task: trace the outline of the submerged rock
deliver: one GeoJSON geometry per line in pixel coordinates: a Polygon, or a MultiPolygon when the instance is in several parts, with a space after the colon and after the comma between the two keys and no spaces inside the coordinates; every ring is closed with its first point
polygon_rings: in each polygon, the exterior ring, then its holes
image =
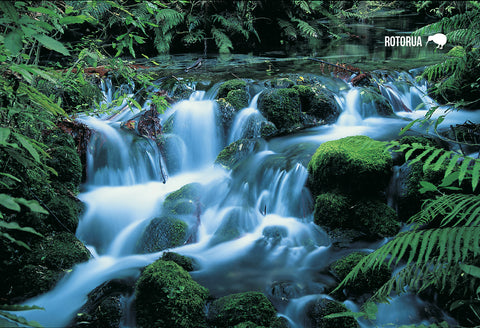
{"type": "MultiPolygon", "coordinates": [[[[347,283],[344,287],[344,291],[347,297],[350,296],[358,297],[364,294],[370,295],[374,293],[388,281],[392,275],[392,271],[385,263],[374,269],[370,269],[364,272],[359,272],[355,279],[347,283]]],[[[330,267],[332,271],[338,278],[340,282],[345,278],[360,260],[368,254],[365,253],[357,252],[353,252],[332,263],[330,267]]]]}
{"type": "Polygon", "coordinates": [[[308,164],[309,177],[308,184],[313,194],[317,195],[323,191],[329,191],[338,189],[347,194],[374,195],[384,191],[390,179],[392,167],[392,159],[390,154],[386,151],[384,142],[377,141],[365,136],[353,136],[326,142],[319,147],[308,164]]]}
{"type": "Polygon", "coordinates": [[[162,217],[154,218],[146,228],[137,244],[136,251],[140,253],[148,253],[157,252],[162,250],[179,246],[184,244],[187,240],[188,225],[183,221],[174,217],[162,216],[162,217]]]}
{"type": "Polygon", "coordinates": [[[243,293],[233,294],[222,297],[214,301],[210,306],[208,314],[208,323],[215,327],[233,327],[236,325],[244,323],[251,322],[258,326],[262,326],[269,327],[275,320],[276,311],[272,304],[264,294],[259,292],[245,292],[243,293]]]}
{"type": "Polygon", "coordinates": [[[345,312],[349,310],[342,303],[335,301],[323,298],[319,298],[308,306],[307,311],[307,315],[311,322],[311,327],[318,328],[354,328],[359,327],[358,323],[354,318],[346,316],[344,317],[329,319],[323,318],[327,315],[331,314],[345,312]]]}
{"type": "Polygon", "coordinates": [[[191,183],[184,186],[178,190],[171,193],[167,195],[163,204],[163,208],[168,214],[181,215],[195,215],[198,209],[199,203],[199,199],[201,195],[201,185],[198,183],[191,183]]]}
{"type": "Polygon", "coordinates": [[[177,264],[171,261],[157,260],[145,268],[137,282],[135,291],[136,295],[136,300],[135,304],[137,323],[140,328],[161,327],[175,327],[196,328],[205,326],[205,317],[204,310],[205,304],[208,294],[208,290],[197,283],[192,278],[184,269],[177,264]]]}

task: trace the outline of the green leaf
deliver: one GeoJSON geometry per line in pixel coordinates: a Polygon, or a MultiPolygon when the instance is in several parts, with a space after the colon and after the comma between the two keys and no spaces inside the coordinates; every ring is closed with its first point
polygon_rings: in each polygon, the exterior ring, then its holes
{"type": "Polygon", "coordinates": [[[14,176],[10,174],[2,172],[0,172],[0,175],[5,176],[8,178],[9,178],[17,182],[21,182],[21,180],[14,176]]]}
{"type": "Polygon", "coordinates": [[[26,249],[31,251],[31,248],[26,244],[22,241],[17,240],[11,236],[7,233],[1,232],[0,230],[0,237],[9,240],[14,243],[20,246],[25,248],[26,249]]]}
{"type": "Polygon", "coordinates": [[[476,188],[480,179],[480,162],[477,160],[475,160],[473,169],[472,170],[472,189],[474,192],[476,188]]]}
{"type": "Polygon", "coordinates": [[[427,181],[421,181],[419,182],[422,188],[420,188],[419,192],[423,194],[427,192],[429,192],[434,191],[432,192],[438,191],[437,187],[433,184],[427,181]]]}
{"type": "Polygon", "coordinates": [[[83,15],[80,15],[76,16],[68,16],[62,17],[59,21],[60,24],[68,25],[71,24],[80,24],[84,23],[87,19],[87,16],[83,15]]]}
{"type": "Polygon", "coordinates": [[[476,278],[480,278],[480,268],[476,266],[465,264],[461,263],[463,264],[459,264],[460,268],[466,273],[476,278]]]}
{"type": "Polygon", "coordinates": [[[24,318],[4,311],[0,311],[0,316],[2,316],[8,319],[21,324],[24,325],[32,327],[40,328],[42,327],[38,322],[32,321],[28,321],[24,318]]]}
{"type": "Polygon", "coordinates": [[[66,56],[69,56],[70,54],[69,52],[62,43],[46,35],[42,34],[37,34],[33,36],[37,41],[38,41],[45,47],[48,49],[58,52],[66,56]]]}
{"type": "Polygon", "coordinates": [[[0,227],[5,229],[21,231],[31,233],[38,236],[43,237],[43,235],[39,233],[34,229],[30,227],[22,227],[16,222],[8,222],[1,220],[0,221],[0,227]]]}
{"type": "Polygon", "coordinates": [[[5,144],[7,141],[11,131],[9,130],[11,129],[7,128],[0,127],[0,145],[5,144]]]}
{"type": "Polygon", "coordinates": [[[36,310],[46,310],[42,307],[41,307],[34,305],[23,305],[17,304],[19,305],[14,304],[14,305],[1,304],[0,306],[0,310],[7,311],[17,311],[36,310]]]}
{"type": "Polygon", "coordinates": [[[22,38],[23,38],[23,34],[20,30],[16,29],[5,36],[4,41],[5,47],[10,51],[13,56],[17,56],[19,54],[23,47],[22,38]]]}
{"type": "Polygon", "coordinates": [[[29,208],[32,212],[46,214],[48,215],[50,213],[44,209],[36,200],[27,200],[23,198],[16,198],[16,202],[29,208]]]}
{"type": "Polygon", "coordinates": [[[30,154],[38,163],[41,163],[39,154],[38,153],[35,149],[34,147],[26,137],[18,133],[14,133],[14,134],[16,138],[20,143],[30,154]]]}
{"type": "Polygon", "coordinates": [[[0,205],[1,205],[11,210],[19,212],[21,209],[20,205],[15,201],[15,198],[10,196],[6,194],[0,194],[0,205]]]}
{"type": "Polygon", "coordinates": [[[40,13],[54,17],[60,17],[60,15],[53,10],[43,7],[27,7],[28,11],[32,12],[36,12],[40,13]]]}

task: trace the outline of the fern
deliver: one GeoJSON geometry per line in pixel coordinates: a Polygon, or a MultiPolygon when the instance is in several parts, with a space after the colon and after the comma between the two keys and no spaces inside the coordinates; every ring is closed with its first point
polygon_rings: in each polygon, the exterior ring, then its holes
{"type": "Polygon", "coordinates": [[[312,26],[308,23],[300,19],[296,18],[291,18],[292,21],[297,23],[297,26],[300,31],[301,32],[305,35],[312,38],[318,38],[319,34],[317,30],[312,26]]]}
{"type": "Polygon", "coordinates": [[[185,14],[182,12],[177,11],[173,9],[168,8],[166,9],[162,9],[158,11],[155,17],[156,18],[156,22],[161,25],[161,29],[164,33],[170,30],[174,27],[178,25],[183,22],[185,14]]]}
{"type": "Polygon", "coordinates": [[[233,45],[231,41],[227,35],[220,29],[213,27],[211,30],[212,35],[218,48],[220,53],[230,53],[230,49],[231,51],[233,49],[233,45]]]}
{"type": "Polygon", "coordinates": [[[285,36],[286,36],[290,39],[295,40],[297,37],[297,33],[295,27],[289,22],[280,18],[277,20],[278,24],[283,31],[285,36]]]}

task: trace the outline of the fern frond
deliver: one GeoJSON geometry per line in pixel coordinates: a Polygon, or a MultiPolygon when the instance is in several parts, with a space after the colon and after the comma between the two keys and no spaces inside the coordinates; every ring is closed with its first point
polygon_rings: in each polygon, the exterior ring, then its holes
{"type": "Polygon", "coordinates": [[[444,195],[427,201],[420,212],[416,214],[410,219],[409,223],[415,223],[419,226],[425,225],[438,218],[441,219],[440,227],[445,227],[450,226],[455,227],[460,225],[469,227],[480,226],[480,196],[467,194],[451,194],[449,195],[444,195]]]}
{"type": "Polygon", "coordinates": [[[198,30],[198,31],[191,32],[185,36],[184,36],[182,40],[187,44],[193,44],[201,41],[204,40],[205,36],[204,32],[202,30],[198,30]]]}
{"type": "Polygon", "coordinates": [[[178,25],[183,22],[185,14],[186,13],[176,11],[176,10],[168,8],[164,9],[162,9],[157,12],[155,17],[158,24],[161,24],[161,28],[164,33],[168,32],[169,31],[174,27],[178,25]]]}
{"type": "Polygon", "coordinates": [[[294,22],[298,23],[297,24],[298,29],[305,35],[309,37],[316,38],[318,38],[319,34],[317,30],[312,26],[308,23],[300,19],[296,18],[295,18],[290,19],[294,22]]]}
{"type": "Polygon", "coordinates": [[[480,43],[480,34],[478,30],[473,30],[470,28],[464,28],[462,29],[458,29],[446,34],[448,42],[450,43],[462,45],[466,46],[470,44],[476,44],[480,43]]]}
{"type": "MultiPolygon", "coordinates": [[[[422,230],[415,230],[399,234],[392,240],[378,249],[361,259],[360,261],[345,278],[336,289],[336,291],[350,281],[354,280],[360,272],[364,272],[369,269],[374,269],[385,263],[389,258],[388,265],[398,265],[405,254],[406,250],[410,247],[410,255],[405,266],[415,264],[418,269],[423,269],[423,274],[432,266],[451,264],[457,263],[466,259],[468,255],[478,256],[480,253],[480,227],[475,226],[473,227],[467,227],[441,228],[422,230]]],[[[420,272],[414,272],[416,278],[420,272]]]]}
{"type": "Polygon", "coordinates": [[[227,35],[221,30],[214,27],[211,30],[212,35],[218,48],[220,53],[230,53],[230,49],[231,51],[233,49],[233,45],[231,41],[227,35]]]}
{"type": "Polygon", "coordinates": [[[278,24],[283,31],[285,35],[286,36],[292,39],[296,39],[297,37],[297,33],[295,28],[291,23],[287,21],[282,19],[279,19],[277,20],[278,24]]]}

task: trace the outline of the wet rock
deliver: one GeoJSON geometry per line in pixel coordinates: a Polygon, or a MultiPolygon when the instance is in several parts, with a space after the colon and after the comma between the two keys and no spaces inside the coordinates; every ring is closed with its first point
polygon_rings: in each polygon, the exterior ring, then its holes
{"type": "Polygon", "coordinates": [[[161,327],[178,327],[195,328],[205,326],[205,319],[204,310],[205,304],[208,294],[208,290],[195,282],[187,272],[177,264],[171,261],[158,260],[145,268],[137,282],[135,290],[136,300],[135,304],[137,324],[140,328],[161,327]]]}
{"type": "Polygon", "coordinates": [[[239,220],[240,220],[239,213],[238,211],[232,213],[232,214],[224,218],[221,224],[214,233],[209,243],[209,246],[212,246],[240,237],[242,233],[239,220]]]}
{"type": "Polygon", "coordinates": [[[140,253],[148,253],[157,252],[162,250],[179,246],[184,244],[187,240],[188,227],[186,223],[174,217],[162,216],[163,217],[154,218],[146,228],[137,244],[136,251],[140,253]]]}
{"type": "MultiPolygon", "coordinates": [[[[388,281],[392,275],[392,271],[385,263],[374,269],[370,269],[364,272],[360,272],[355,279],[347,283],[344,288],[344,292],[347,297],[353,296],[354,297],[358,297],[365,294],[370,295],[374,293],[388,281]]],[[[353,252],[332,263],[330,267],[332,271],[341,282],[346,277],[357,263],[368,254],[357,252],[353,252]]],[[[342,296],[340,292],[337,296],[342,296]]]]}
{"type": "Polygon", "coordinates": [[[128,280],[115,279],[110,281],[103,283],[88,294],[88,300],[77,313],[77,314],[70,326],[70,327],[115,328],[120,326],[124,313],[125,301],[123,298],[134,293],[134,281],[128,280]]]}
{"type": "Polygon", "coordinates": [[[259,292],[245,292],[243,293],[233,294],[222,297],[214,301],[210,306],[208,314],[208,323],[213,326],[218,327],[232,327],[238,324],[245,323],[249,321],[259,326],[264,326],[269,327],[275,320],[275,316],[276,312],[273,306],[264,294],[259,292]]]}
{"type": "Polygon", "coordinates": [[[184,186],[178,190],[171,193],[166,197],[163,206],[164,209],[167,213],[177,215],[195,215],[198,210],[199,203],[199,199],[201,195],[201,185],[198,183],[192,183],[184,186]]]}
{"type": "Polygon", "coordinates": [[[359,327],[358,323],[354,318],[350,317],[344,317],[329,319],[323,318],[327,315],[331,314],[344,312],[348,311],[346,307],[341,303],[327,299],[321,299],[319,298],[308,306],[307,311],[307,315],[311,322],[311,327],[318,328],[339,328],[337,327],[350,328],[359,327]]]}
{"type": "Polygon", "coordinates": [[[178,150],[182,145],[182,140],[176,135],[172,134],[168,134],[162,133],[161,135],[157,136],[156,143],[165,161],[168,173],[172,175],[178,172],[182,166],[182,160],[183,162],[182,154],[178,150]]]}
{"type": "Polygon", "coordinates": [[[337,189],[346,194],[371,195],[379,194],[385,190],[390,179],[392,168],[392,159],[390,154],[386,151],[384,142],[377,141],[365,136],[353,136],[323,143],[317,150],[310,161],[308,166],[309,176],[308,184],[314,196],[324,191],[329,191],[337,189]]]}
{"type": "Polygon", "coordinates": [[[216,100],[217,106],[217,120],[221,125],[223,128],[224,135],[227,135],[233,122],[234,117],[236,112],[236,108],[229,102],[225,99],[223,98],[219,98],[221,99],[216,100]]]}
{"type": "Polygon", "coordinates": [[[268,80],[264,82],[264,86],[268,88],[290,88],[294,86],[296,84],[295,83],[292,79],[288,78],[282,78],[284,77],[280,78],[277,78],[268,80]]]}
{"type": "Polygon", "coordinates": [[[262,233],[265,238],[279,241],[288,235],[288,231],[286,227],[282,226],[268,226],[266,227],[265,227],[262,233]]]}
{"type": "Polygon", "coordinates": [[[259,98],[258,107],[265,117],[275,125],[279,129],[291,129],[300,126],[302,121],[302,114],[300,108],[300,98],[297,90],[290,88],[284,88],[280,89],[272,89],[264,91],[259,98]]]}
{"type": "Polygon", "coordinates": [[[231,104],[237,111],[242,109],[248,107],[249,101],[249,97],[248,93],[244,90],[233,90],[228,92],[227,97],[226,95],[225,100],[231,104]]]}
{"type": "Polygon", "coordinates": [[[46,203],[49,210],[53,214],[49,215],[48,220],[49,226],[56,231],[64,231],[67,229],[72,233],[76,231],[79,221],[79,217],[82,211],[83,207],[82,203],[75,196],[69,195],[57,194],[56,196],[46,203]]]}
{"type": "Polygon", "coordinates": [[[397,233],[399,226],[397,219],[396,212],[390,207],[381,201],[374,199],[353,199],[347,196],[337,193],[323,193],[317,196],[315,205],[314,216],[314,220],[316,224],[331,229],[335,229],[339,228],[348,230],[353,229],[360,231],[366,236],[372,238],[391,236],[397,233]]]}
{"type": "Polygon", "coordinates": [[[262,122],[262,125],[260,131],[260,136],[263,138],[268,138],[274,136],[278,131],[278,130],[272,122],[262,122]]]}
{"type": "Polygon", "coordinates": [[[235,80],[230,80],[223,83],[220,87],[217,94],[217,98],[223,98],[227,97],[228,93],[233,90],[240,90],[247,91],[246,86],[246,82],[243,80],[237,79],[233,79],[235,80]]]}
{"type": "Polygon", "coordinates": [[[78,192],[82,177],[82,165],[80,157],[76,150],[72,147],[68,146],[58,146],[50,149],[49,154],[52,157],[47,161],[47,165],[54,169],[57,173],[57,175],[52,174],[51,179],[58,182],[64,187],[74,193],[78,192]]]}
{"type": "Polygon", "coordinates": [[[226,147],[220,152],[215,161],[215,164],[219,164],[225,167],[225,168],[233,170],[239,165],[241,161],[245,159],[251,154],[259,149],[260,144],[258,140],[254,139],[241,139],[232,143],[226,147]]]}
{"type": "Polygon", "coordinates": [[[387,98],[380,94],[377,88],[365,88],[360,92],[361,98],[363,103],[366,104],[370,103],[376,110],[376,114],[385,117],[394,117],[395,115],[394,111],[392,107],[387,98]]]}
{"type": "Polygon", "coordinates": [[[185,256],[172,252],[164,252],[161,259],[165,261],[172,261],[176,263],[188,272],[193,271],[194,269],[195,263],[193,259],[189,257],[185,256]]]}
{"type": "Polygon", "coordinates": [[[331,95],[324,89],[303,85],[297,85],[292,88],[298,91],[300,99],[302,111],[314,117],[320,121],[322,120],[328,123],[332,123],[335,122],[340,114],[340,111],[332,95],[331,95]]]}
{"type": "Polygon", "coordinates": [[[269,291],[269,295],[272,300],[276,306],[280,304],[286,306],[291,299],[297,298],[306,293],[306,289],[304,285],[297,283],[289,281],[276,281],[272,283],[269,291]]]}
{"type": "Polygon", "coordinates": [[[61,232],[48,235],[32,243],[31,247],[32,251],[25,253],[20,262],[21,266],[18,271],[9,272],[9,270],[2,276],[5,285],[10,286],[9,296],[16,301],[19,302],[31,297],[44,293],[51,289],[63,276],[67,272],[76,264],[86,261],[90,258],[90,253],[85,247],[73,234],[65,232],[61,232]]]}

